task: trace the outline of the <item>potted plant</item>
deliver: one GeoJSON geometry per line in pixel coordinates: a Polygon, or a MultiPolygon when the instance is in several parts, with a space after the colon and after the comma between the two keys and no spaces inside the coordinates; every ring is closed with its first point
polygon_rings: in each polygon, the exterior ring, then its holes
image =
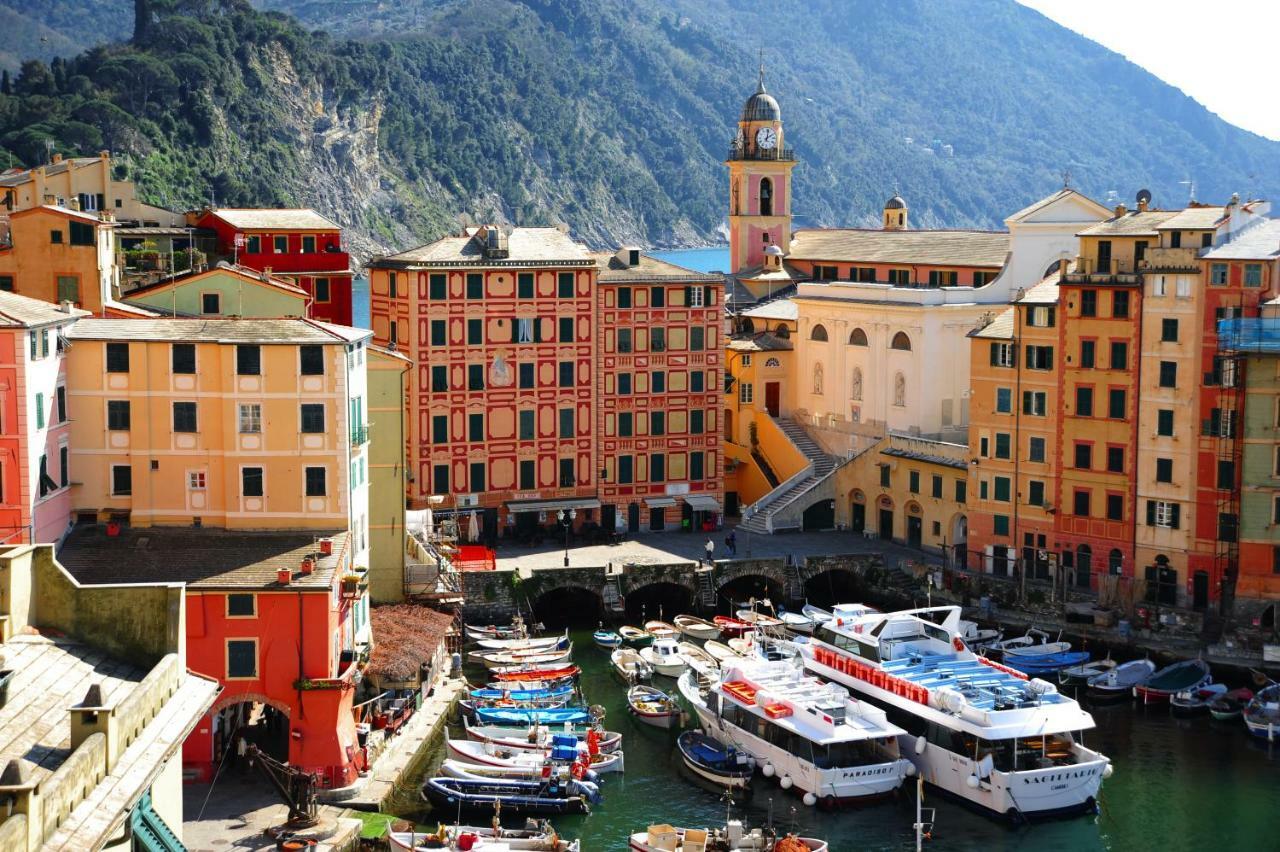
{"type": "Polygon", "coordinates": [[[350,573],[343,576],[341,580],[341,590],[344,595],[354,595],[358,592],[360,579],[359,575],[354,573],[350,573]]]}

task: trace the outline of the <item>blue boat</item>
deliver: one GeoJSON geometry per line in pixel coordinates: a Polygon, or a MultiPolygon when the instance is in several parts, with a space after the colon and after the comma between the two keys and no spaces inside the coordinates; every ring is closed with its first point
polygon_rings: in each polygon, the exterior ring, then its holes
{"type": "Polygon", "coordinates": [[[598,647],[607,650],[612,650],[620,647],[623,641],[622,637],[616,631],[600,629],[593,633],[593,640],[598,647]]]}
{"type": "Polygon", "coordinates": [[[722,787],[745,788],[749,783],[755,770],[755,761],[751,755],[738,751],[734,746],[726,746],[699,731],[690,730],[683,733],[677,738],[677,746],[687,767],[696,774],[722,787]]]}
{"type": "Polygon", "coordinates": [[[1039,675],[1056,673],[1062,669],[1083,664],[1090,660],[1090,653],[1086,651],[1077,651],[1035,655],[1005,656],[1005,665],[1029,675],[1039,675]]]}
{"type": "Polygon", "coordinates": [[[427,779],[422,790],[423,797],[444,814],[455,814],[459,809],[493,814],[496,803],[501,803],[502,812],[513,815],[552,815],[590,812],[590,803],[600,801],[599,789],[593,783],[574,780],[562,783],[555,781],[487,781],[441,777],[427,779]]]}
{"type": "Polygon", "coordinates": [[[473,699],[489,701],[501,700],[519,703],[524,702],[538,702],[564,698],[570,695],[574,688],[569,683],[554,687],[525,690],[506,690],[494,688],[479,688],[470,690],[469,696],[473,699]]]}
{"type": "Polygon", "coordinates": [[[533,724],[553,725],[570,724],[584,724],[591,721],[591,716],[588,710],[579,707],[545,708],[515,708],[477,707],[474,712],[479,724],[504,726],[523,727],[533,724]]]}

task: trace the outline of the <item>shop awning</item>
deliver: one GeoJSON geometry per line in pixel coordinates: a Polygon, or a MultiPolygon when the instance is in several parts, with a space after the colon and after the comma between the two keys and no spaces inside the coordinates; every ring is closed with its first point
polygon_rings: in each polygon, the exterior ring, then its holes
{"type": "Polygon", "coordinates": [[[506,508],[513,513],[553,511],[575,509],[597,509],[601,507],[601,502],[595,498],[562,498],[558,499],[513,500],[505,503],[506,508]]]}
{"type": "Polygon", "coordinates": [[[676,500],[669,497],[652,497],[643,499],[645,503],[649,508],[661,508],[674,507],[676,504],[676,500]]]}
{"type": "Polygon", "coordinates": [[[685,503],[691,507],[694,511],[703,511],[722,512],[721,505],[717,499],[709,495],[691,494],[684,496],[685,503]]]}

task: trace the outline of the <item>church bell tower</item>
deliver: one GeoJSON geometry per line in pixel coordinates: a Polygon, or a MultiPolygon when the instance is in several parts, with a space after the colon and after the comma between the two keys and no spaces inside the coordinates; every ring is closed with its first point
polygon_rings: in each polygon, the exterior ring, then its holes
{"type": "Polygon", "coordinates": [[[794,152],[786,147],[779,105],[774,97],[767,93],[764,83],[764,68],[762,62],[757,90],[746,100],[726,162],[729,171],[730,195],[729,225],[730,231],[730,271],[734,273],[762,265],[767,247],[777,245],[784,254],[789,252],[791,239],[791,172],[795,164],[794,152]]]}

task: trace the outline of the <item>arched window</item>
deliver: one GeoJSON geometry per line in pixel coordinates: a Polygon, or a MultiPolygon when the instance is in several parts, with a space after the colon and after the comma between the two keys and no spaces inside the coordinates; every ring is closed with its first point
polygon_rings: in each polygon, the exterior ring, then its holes
{"type": "Polygon", "coordinates": [[[784,325],[779,325],[774,332],[779,339],[789,339],[790,333],[790,329],[784,325]]]}
{"type": "Polygon", "coordinates": [[[848,341],[849,345],[865,347],[868,346],[868,339],[866,333],[860,328],[855,328],[850,334],[848,341]]]}
{"type": "Polygon", "coordinates": [[[905,215],[899,212],[898,217],[898,225],[901,226],[905,223],[905,215]]]}
{"type": "Polygon", "coordinates": [[[765,216],[769,216],[773,215],[773,205],[772,182],[770,178],[761,178],[759,195],[760,207],[760,215],[765,216]]]}
{"type": "Polygon", "coordinates": [[[743,333],[752,334],[755,330],[753,320],[749,317],[744,317],[741,322],[741,329],[743,333]]]}
{"type": "Polygon", "coordinates": [[[891,342],[891,349],[906,351],[911,351],[912,347],[909,337],[905,333],[900,331],[895,334],[891,342]]]}
{"type": "Polygon", "coordinates": [[[905,407],[906,386],[904,373],[898,371],[895,376],[894,393],[894,405],[898,407],[905,407]]]}
{"type": "Polygon", "coordinates": [[[766,360],[765,365],[766,368],[776,368],[780,367],[780,363],[779,359],[770,357],[766,360]]]}
{"type": "Polygon", "coordinates": [[[828,341],[828,335],[824,326],[820,324],[814,326],[811,332],[811,340],[815,341],[824,342],[828,341]]]}
{"type": "Polygon", "coordinates": [[[863,378],[861,368],[855,368],[852,374],[851,399],[857,401],[862,400],[862,392],[863,378]]]}
{"type": "Polygon", "coordinates": [[[1119,575],[1122,573],[1123,553],[1118,549],[1111,549],[1109,556],[1108,564],[1109,572],[1113,575],[1119,575]]]}
{"type": "Polygon", "coordinates": [[[820,395],[824,393],[824,378],[823,367],[821,363],[816,363],[814,367],[813,378],[813,393],[820,395]]]}

